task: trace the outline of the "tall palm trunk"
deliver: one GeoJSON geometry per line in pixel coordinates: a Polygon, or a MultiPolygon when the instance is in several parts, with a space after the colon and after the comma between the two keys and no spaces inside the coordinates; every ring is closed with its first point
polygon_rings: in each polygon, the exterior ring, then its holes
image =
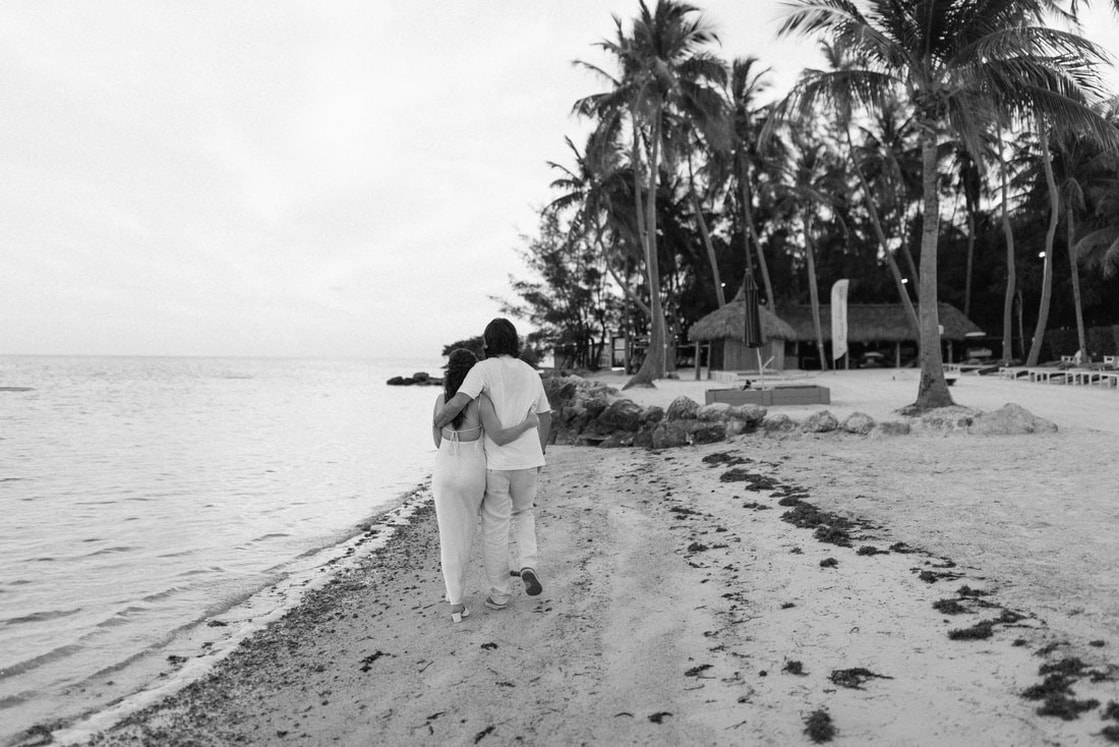
{"type": "Polygon", "coordinates": [[[701,235],[712,270],[713,279],[718,307],[722,308],[726,304],[724,291],[716,256],[700,201],[696,192],[692,160],[689,152],[688,159],[688,168],[690,197],[700,230],[701,235]]]}
{"type": "MultiPolygon", "coordinates": [[[[1003,310],[1003,327],[1002,364],[1009,365],[1013,358],[1013,310],[1016,287],[1016,275],[1015,242],[1008,209],[1008,172],[1006,160],[1000,146],[999,152],[1001,205],[1001,220],[1006,243],[1007,279],[1003,310]]],[[[998,134],[1000,142],[1002,130],[1000,125],[998,134]]]]}
{"type": "Polygon", "coordinates": [[[1033,338],[1027,360],[1027,365],[1033,366],[1037,365],[1044,338],[1051,303],[1053,274],[1053,249],[1059,214],[1059,196],[1052,166],[1052,161],[1049,146],[1048,127],[1043,118],[1039,118],[1039,133],[1041,141],[1042,159],[1050,201],[1050,217],[1046,235],[1042,288],[1039,310],[1033,338]]]}
{"type": "Polygon", "coordinates": [[[818,285],[815,264],[813,243],[811,238],[810,223],[806,209],[802,217],[802,226],[804,231],[811,310],[813,319],[817,348],[820,358],[821,370],[828,370],[827,358],[823,338],[818,285]]]}
{"type": "Polygon", "coordinates": [[[711,231],[707,230],[707,219],[703,217],[703,206],[699,204],[699,197],[696,193],[696,176],[695,171],[692,167],[692,154],[688,151],[688,194],[692,201],[692,208],[695,212],[699,227],[699,235],[703,237],[703,244],[707,251],[707,260],[711,265],[712,279],[715,283],[715,299],[718,303],[718,308],[722,309],[726,304],[726,296],[723,292],[723,279],[718,270],[718,260],[715,256],[715,247],[711,242],[711,231]]]}
{"type": "MultiPolygon", "coordinates": [[[[637,372],[622,389],[626,389],[636,386],[651,387],[656,379],[663,377],[665,369],[666,324],[660,294],[660,281],[656,234],[656,192],[658,173],[660,134],[660,108],[655,106],[653,114],[649,164],[648,189],[643,213],[642,208],[640,179],[636,167],[634,171],[635,203],[639,232],[645,252],[646,274],[649,294],[650,324],[650,338],[645,358],[637,372]]],[[[634,137],[633,164],[638,164],[638,138],[634,137]]],[[[634,123],[638,121],[634,112],[634,123]]]]}
{"type": "Polygon", "coordinates": [[[970,318],[971,310],[972,282],[974,258],[975,238],[975,217],[974,212],[969,204],[967,212],[968,235],[966,261],[965,295],[964,304],[964,316],[970,318]]]}
{"type": "Polygon", "coordinates": [[[712,270],[713,279],[718,307],[722,308],[726,304],[724,291],[718,266],[717,259],[699,200],[693,189],[691,197],[694,210],[696,214],[701,235],[712,270]]]}
{"type": "Polygon", "coordinates": [[[953,401],[949,393],[944,374],[941,350],[937,301],[937,251],[939,224],[939,211],[937,147],[935,129],[927,124],[921,135],[924,205],[923,210],[921,256],[920,261],[920,305],[919,317],[921,329],[920,351],[921,375],[915,407],[919,409],[928,409],[952,405],[953,401]]]}
{"type": "Polygon", "coordinates": [[[774,294],[767,263],[753,217],[752,206],[752,184],[748,166],[743,158],[742,171],[742,176],[740,180],[740,190],[746,230],[745,243],[746,250],[747,270],[750,270],[750,244],[752,240],[757,255],[759,267],[762,276],[768,307],[772,313],[776,311],[774,294]]]}
{"type": "Polygon", "coordinates": [[[1073,206],[1071,202],[1066,207],[1066,215],[1067,245],[1070,263],[1071,280],[1074,300],[1074,307],[1077,326],[1079,349],[1086,358],[1089,354],[1086,339],[1086,332],[1084,323],[1078,265],[1078,260],[1075,242],[1075,218],[1073,206]]]}

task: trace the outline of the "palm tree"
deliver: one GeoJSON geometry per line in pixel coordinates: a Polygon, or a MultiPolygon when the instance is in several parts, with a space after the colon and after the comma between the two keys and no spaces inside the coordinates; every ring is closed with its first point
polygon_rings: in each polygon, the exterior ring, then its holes
{"type": "Polygon", "coordinates": [[[951,133],[978,157],[981,134],[995,116],[992,105],[1004,111],[1031,112],[1035,110],[1060,116],[1062,124],[1096,125],[1083,122],[1083,107],[1076,101],[1086,89],[1094,89],[1098,79],[1090,62],[1104,62],[1103,51],[1077,35],[1023,23],[1040,19],[1051,4],[1045,0],[916,0],[907,3],[888,0],[790,0],[793,6],[779,33],[823,34],[840,46],[851,47],[865,63],[861,69],[840,70],[798,85],[794,92],[805,108],[818,99],[834,98],[838,91],[849,91],[856,100],[874,110],[881,106],[888,92],[901,87],[914,108],[922,155],[923,199],[920,269],[921,376],[914,408],[923,409],[953,404],[944,375],[938,319],[937,254],[940,220],[938,160],[941,140],[951,133]]]}
{"type": "Polygon", "coordinates": [[[754,217],[753,202],[756,191],[754,183],[754,172],[757,163],[764,158],[759,142],[759,136],[765,121],[766,113],[758,104],[757,98],[769,88],[767,77],[771,68],[757,71],[758,58],[751,56],[734,60],[731,66],[728,86],[725,92],[727,107],[732,110],[733,150],[734,175],[739,187],[740,203],[744,220],[744,241],[747,269],[752,265],[750,248],[752,243],[756,254],[769,309],[775,309],[775,297],[766,257],[762,248],[754,217]]]}
{"type": "Polygon", "coordinates": [[[1049,138],[1049,127],[1043,114],[1036,117],[1039,130],[1039,144],[1049,204],[1050,215],[1045,240],[1042,288],[1035,330],[1026,362],[1027,366],[1037,366],[1046,328],[1052,295],[1053,269],[1053,248],[1059,217],[1059,197],[1053,169],[1049,138]]]}
{"type": "Polygon", "coordinates": [[[817,212],[832,206],[839,181],[839,173],[834,156],[824,142],[817,137],[813,127],[801,127],[789,130],[789,137],[792,143],[792,159],[788,164],[784,182],[778,187],[780,207],[799,221],[804,243],[807,281],[817,349],[822,369],[827,370],[827,357],[823,339],[814,236],[817,212]]]}
{"type": "Polygon", "coordinates": [[[616,78],[591,63],[578,63],[603,76],[611,85],[610,90],[578,100],[573,108],[578,114],[597,118],[599,128],[614,132],[628,128],[637,234],[643,251],[650,312],[650,341],[644,362],[626,386],[649,386],[665,372],[666,321],[660,294],[661,288],[657,246],[656,199],[667,117],[688,115],[700,110],[712,111],[719,105],[712,84],[723,80],[722,63],[702,48],[718,39],[702,20],[693,18],[699,9],[675,0],[660,0],[651,13],[643,0],[629,34],[624,31],[621,19],[615,16],[615,37],[598,45],[616,60],[620,73],[616,78]],[[643,190],[640,182],[643,171],[646,182],[643,190]]]}
{"type": "MultiPolygon", "coordinates": [[[[837,128],[843,140],[852,163],[857,181],[865,197],[866,208],[876,237],[915,335],[919,333],[919,322],[904,280],[886,236],[871,185],[866,175],[860,151],[856,148],[851,132],[854,116],[854,103],[851,98],[840,93],[834,101],[837,128]]],[[[851,67],[854,63],[845,50],[824,42],[821,46],[821,50],[832,71],[836,71],[851,67]]],[[[885,160],[893,169],[897,168],[897,158],[890,153],[885,160]]],[[[882,113],[891,120],[894,107],[890,106],[882,113]]],[[[807,70],[803,73],[806,79],[816,75],[816,71],[807,70]]]]}

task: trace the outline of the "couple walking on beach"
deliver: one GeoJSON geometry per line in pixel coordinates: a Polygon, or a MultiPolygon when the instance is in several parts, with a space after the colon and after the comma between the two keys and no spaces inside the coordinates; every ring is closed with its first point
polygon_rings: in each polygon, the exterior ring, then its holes
{"type": "Polygon", "coordinates": [[[510,576],[519,574],[528,595],[539,595],[543,589],[536,571],[537,555],[534,508],[538,473],[545,463],[544,453],[551,425],[551,411],[539,374],[519,357],[519,341],[514,324],[500,317],[488,323],[483,335],[485,359],[479,362],[471,351],[460,348],[450,353],[443,389],[434,407],[433,437],[438,450],[432,482],[441,546],[441,562],[452,620],[457,623],[470,614],[464,603],[466,572],[480,511],[482,524],[484,572],[489,589],[486,608],[504,610],[512,596],[510,576]],[[510,565],[510,538],[516,546],[517,559],[510,565]]]}

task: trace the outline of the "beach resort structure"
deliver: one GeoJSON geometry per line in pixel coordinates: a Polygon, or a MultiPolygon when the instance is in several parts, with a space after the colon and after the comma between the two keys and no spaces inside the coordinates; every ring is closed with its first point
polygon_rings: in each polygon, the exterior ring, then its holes
{"type": "MultiPolygon", "coordinates": [[[[847,305],[847,319],[850,368],[867,364],[900,367],[916,358],[917,334],[910,324],[903,304],[867,304],[853,303],[847,305]]],[[[759,307],[763,335],[767,342],[760,350],[767,369],[776,370],[819,368],[811,306],[805,305],[779,306],[776,316],[763,306],[759,307]]],[[[702,318],[690,328],[687,338],[698,346],[709,346],[708,361],[711,371],[757,370],[757,351],[746,347],[744,340],[745,305],[741,294],[724,307],[702,318]]],[[[938,305],[944,360],[950,362],[961,356],[970,336],[982,333],[978,326],[952,305],[943,302],[938,305]]],[[[831,306],[821,304],[820,313],[823,339],[826,347],[831,341],[831,306]]]]}

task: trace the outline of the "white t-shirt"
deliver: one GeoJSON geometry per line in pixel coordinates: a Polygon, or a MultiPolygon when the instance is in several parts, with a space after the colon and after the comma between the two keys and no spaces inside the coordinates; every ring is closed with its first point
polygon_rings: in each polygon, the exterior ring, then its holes
{"type": "MultiPolygon", "coordinates": [[[[524,361],[505,355],[481,360],[471,368],[458,391],[476,399],[483,392],[492,400],[497,417],[503,427],[510,427],[522,421],[532,408],[539,414],[551,411],[539,374],[524,361]]],[[[543,466],[545,461],[537,429],[531,429],[515,440],[503,446],[499,446],[486,436],[484,444],[489,469],[508,470],[525,469],[543,466]]]]}

